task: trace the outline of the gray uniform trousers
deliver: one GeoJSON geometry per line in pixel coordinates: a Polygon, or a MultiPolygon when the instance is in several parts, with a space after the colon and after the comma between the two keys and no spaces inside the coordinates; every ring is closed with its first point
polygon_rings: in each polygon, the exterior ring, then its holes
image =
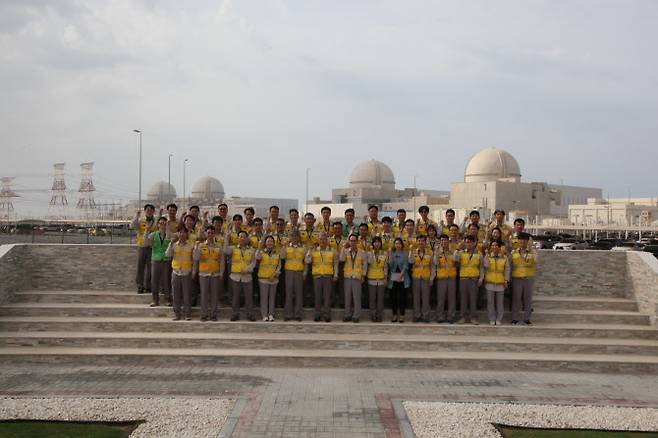
{"type": "Polygon", "coordinates": [[[200,290],[201,318],[217,318],[218,314],[218,307],[219,297],[223,288],[223,278],[216,276],[199,276],[200,290]]]}
{"type": "Polygon", "coordinates": [[[332,293],[333,285],[332,276],[313,276],[314,294],[314,301],[315,315],[316,317],[321,316],[325,318],[330,318],[331,316],[332,293]]]}
{"type": "Polygon", "coordinates": [[[159,293],[163,292],[167,300],[171,300],[170,286],[171,286],[170,279],[171,261],[151,261],[152,268],[151,277],[151,290],[154,303],[155,302],[159,302],[159,293]]]}
{"type": "Polygon", "coordinates": [[[479,288],[477,284],[478,278],[460,278],[459,290],[460,292],[460,305],[461,317],[466,320],[473,319],[477,319],[477,301],[479,288]]]}
{"type": "Polygon", "coordinates": [[[442,321],[446,320],[450,321],[454,321],[456,310],[456,277],[441,279],[437,279],[437,320],[442,321]],[[447,303],[447,313],[446,310],[446,301],[447,303]]]}
{"type": "Polygon", "coordinates": [[[494,291],[486,288],[487,299],[488,321],[495,321],[500,324],[502,322],[504,311],[504,291],[494,291]]]}
{"type": "Polygon", "coordinates": [[[189,274],[180,276],[173,272],[172,277],[173,307],[174,313],[176,317],[191,317],[191,275],[189,274]]]}
{"type": "Polygon", "coordinates": [[[152,249],[149,247],[138,247],[137,265],[136,282],[137,286],[142,288],[146,290],[150,290],[151,286],[151,257],[152,249]]]}
{"type": "Polygon", "coordinates": [[[512,278],[512,320],[517,321],[523,320],[524,321],[530,320],[532,307],[532,303],[534,283],[534,278],[528,278],[526,279],[512,278]],[[521,319],[521,309],[523,309],[523,318],[521,319]]]}
{"type": "Polygon", "coordinates": [[[429,280],[419,279],[414,278],[412,281],[413,303],[413,314],[414,318],[429,318],[430,304],[429,300],[430,296],[430,284],[429,280]]]}
{"type": "Polygon", "coordinates": [[[369,301],[370,313],[371,319],[377,318],[382,320],[384,311],[384,295],[386,286],[382,285],[376,285],[368,284],[369,296],[369,301]]]}
{"type": "Polygon", "coordinates": [[[302,318],[302,311],[304,286],[303,271],[291,271],[285,270],[285,295],[284,318],[302,318]]]}
{"type": "Polygon", "coordinates": [[[239,315],[240,305],[240,296],[241,292],[244,292],[245,300],[245,306],[248,318],[254,315],[253,296],[253,282],[241,282],[233,280],[230,280],[232,295],[232,312],[234,316],[239,315]]]}
{"type": "Polygon", "coordinates": [[[345,318],[360,318],[361,306],[362,283],[359,279],[345,278],[344,281],[344,292],[345,308],[344,314],[345,318]]]}
{"type": "Polygon", "coordinates": [[[260,300],[260,304],[261,316],[266,317],[270,315],[274,315],[276,293],[278,285],[278,281],[273,284],[259,280],[260,300]]]}

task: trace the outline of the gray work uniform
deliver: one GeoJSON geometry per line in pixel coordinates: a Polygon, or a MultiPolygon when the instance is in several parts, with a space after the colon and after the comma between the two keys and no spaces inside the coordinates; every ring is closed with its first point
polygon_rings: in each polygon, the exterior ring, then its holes
{"type": "Polygon", "coordinates": [[[304,279],[306,275],[306,264],[304,259],[306,253],[305,249],[301,244],[295,245],[291,244],[281,249],[281,259],[286,260],[284,267],[285,271],[285,291],[284,318],[288,319],[295,318],[302,318],[302,310],[304,286],[304,279]],[[297,251],[300,258],[301,266],[293,266],[293,262],[286,259],[291,256],[297,251]]]}
{"type": "MultiPolygon", "coordinates": [[[[409,254],[409,263],[413,265],[412,270],[412,286],[413,310],[414,318],[419,319],[425,319],[429,320],[430,312],[430,289],[435,277],[435,267],[432,259],[432,255],[428,252],[424,252],[422,258],[430,258],[430,278],[428,279],[417,278],[413,275],[415,269],[420,269],[420,267],[416,267],[416,255],[412,253],[409,254]]],[[[420,252],[416,254],[420,257],[420,252]]]]}
{"type": "Polygon", "coordinates": [[[339,254],[336,254],[328,245],[325,249],[317,248],[309,250],[306,254],[305,259],[305,263],[312,265],[313,261],[312,255],[315,250],[319,251],[322,257],[327,256],[327,253],[332,253],[333,261],[333,272],[330,274],[313,274],[314,298],[314,309],[316,318],[322,317],[331,319],[331,309],[333,289],[333,282],[337,280],[338,276],[339,258],[339,254]]]}
{"type": "Polygon", "coordinates": [[[368,267],[367,274],[367,278],[369,293],[369,303],[371,319],[383,320],[384,308],[384,296],[386,288],[386,279],[388,276],[388,257],[386,251],[381,250],[375,255],[374,251],[369,252],[367,260],[368,267]],[[373,268],[370,267],[379,264],[383,264],[383,269],[384,279],[378,279],[372,278],[374,274],[373,268]]]}
{"type": "MultiPolygon", "coordinates": [[[[477,301],[479,288],[477,283],[482,269],[482,256],[477,251],[473,251],[472,257],[478,256],[479,260],[479,270],[477,276],[466,276],[463,269],[460,264],[459,294],[460,292],[460,306],[461,318],[467,321],[475,319],[477,321],[477,301]]],[[[460,251],[456,251],[454,255],[454,260],[459,263],[460,255],[460,251]]]]}
{"type": "Polygon", "coordinates": [[[449,251],[438,250],[434,255],[437,272],[437,307],[436,312],[438,321],[448,321],[453,322],[455,318],[456,308],[456,296],[457,282],[456,273],[445,278],[440,278],[440,270],[449,267],[445,264],[450,260],[452,261],[454,256],[454,251],[449,251]]]}
{"type": "Polygon", "coordinates": [[[491,322],[502,323],[504,312],[504,297],[505,285],[488,282],[486,280],[486,272],[489,268],[491,262],[498,264],[504,264],[504,280],[509,282],[510,276],[510,265],[509,260],[503,255],[501,253],[498,257],[490,256],[484,257],[483,264],[483,269],[481,270],[480,281],[484,281],[485,288],[487,296],[487,300],[488,320],[491,322]]]}
{"type": "Polygon", "coordinates": [[[344,314],[344,318],[360,319],[362,304],[362,285],[365,273],[367,272],[367,253],[357,248],[356,252],[349,248],[345,248],[340,253],[340,261],[345,263],[343,268],[344,284],[344,297],[345,301],[344,314]]]}
{"type": "MultiPolygon", "coordinates": [[[[218,250],[218,256],[219,270],[215,272],[202,272],[198,266],[197,271],[199,276],[201,309],[201,319],[208,319],[206,318],[216,319],[218,315],[218,311],[219,297],[223,288],[223,277],[225,264],[223,260],[224,256],[222,248],[213,243],[207,245],[218,250]]],[[[193,254],[193,260],[198,264],[201,258],[201,247],[196,245],[193,254]]]]}
{"type": "MultiPolygon", "coordinates": [[[[251,262],[247,266],[244,272],[230,272],[230,282],[232,297],[232,316],[236,317],[239,316],[240,304],[240,295],[244,293],[245,301],[246,314],[250,318],[254,317],[253,294],[253,279],[252,274],[256,263],[255,250],[248,245],[241,249],[243,254],[247,252],[251,252],[251,262]]],[[[240,246],[225,246],[225,252],[231,255],[233,254],[233,249],[240,249],[240,246]]],[[[233,270],[236,261],[231,259],[231,265],[233,270]]]]}

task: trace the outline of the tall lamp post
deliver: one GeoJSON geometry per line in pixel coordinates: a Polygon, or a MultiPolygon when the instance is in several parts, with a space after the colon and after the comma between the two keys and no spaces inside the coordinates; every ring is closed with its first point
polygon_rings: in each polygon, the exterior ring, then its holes
{"type": "Polygon", "coordinates": [[[184,159],[183,172],[183,203],[184,207],[183,211],[185,212],[187,209],[186,187],[186,166],[189,160],[188,158],[184,159]]]}
{"type": "Polygon", "coordinates": [[[142,131],[133,128],[133,132],[137,133],[139,136],[139,187],[138,208],[142,209],[142,131]]]}
{"type": "Polygon", "coordinates": [[[305,213],[308,213],[309,192],[309,178],[310,168],[306,168],[306,184],[305,203],[305,213]]]}
{"type": "Polygon", "coordinates": [[[174,155],[170,153],[168,156],[168,201],[170,202],[172,201],[171,194],[171,160],[173,156],[174,155]]]}

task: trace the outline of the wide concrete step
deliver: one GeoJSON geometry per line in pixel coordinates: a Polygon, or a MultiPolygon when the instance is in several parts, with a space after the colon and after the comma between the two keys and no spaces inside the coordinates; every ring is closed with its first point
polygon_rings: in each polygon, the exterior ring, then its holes
{"type": "Polygon", "coordinates": [[[129,348],[210,349],[248,349],[317,350],[410,351],[500,352],[573,354],[613,354],[658,356],[658,340],[623,340],[533,337],[509,337],[491,333],[487,336],[449,336],[370,334],[340,334],[240,333],[145,333],[123,332],[114,333],[96,332],[0,332],[0,348],[27,347],[129,348]]]}
{"type": "Polygon", "coordinates": [[[641,374],[658,374],[658,357],[650,356],[620,355],[572,354],[557,355],[553,354],[497,352],[409,351],[315,350],[222,349],[202,349],[136,348],[80,348],[58,347],[17,347],[0,349],[0,363],[25,366],[32,364],[83,365],[107,366],[113,365],[181,367],[188,366],[293,367],[372,368],[414,368],[525,371],[554,371],[641,374]]]}
{"type": "Polygon", "coordinates": [[[571,310],[597,310],[638,312],[637,302],[633,299],[601,297],[584,297],[562,296],[555,296],[537,295],[533,297],[533,307],[538,310],[570,309],[571,310]]]}
{"type": "Polygon", "coordinates": [[[344,334],[362,335],[369,334],[392,335],[463,336],[538,337],[564,338],[617,339],[635,339],[658,340],[658,328],[646,325],[547,323],[528,326],[517,326],[505,325],[499,326],[460,324],[413,323],[407,322],[403,324],[386,322],[381,323],[361,322],[357,324],[336,321],[331,323],[306,321],[300,322],[250,322],[244,321],[230,322],[225,319],[215,322],[202,322],[198,320],[174,322],[169,318],[135,317],[98,317],[6,316],[0,318],[0,331],[9,332],[96,332],[165,333],[228,333],[313,334],[344,334]]]}
{"type": "MultiPolygon", "coordinates": [[[[151,308],[145,305],[129,304],[92,304],[70,303],[11,303],[0,306],[0,316],[67,316],[71,317],[86,316],[111,317],[171,317],[173,309],[163,306],[151,308]]],[[[584,310],[560,310],[536,310],[532,316],[532,321],[536,323],[579,323],[586,324],[593,323],[647,325],[651,322],[648,316],[636,312],[584,310]]],[[[220,308],[219,317],[226,319],[232,314],[230,308],[220,308]]],[[[332,309],[332,319],[337,320],[342,319],[343,309],[332,309]]],[[[313,319],[313,309],[305,309],[304,319],[313,319]]],[[[479,321],[486,321],[486,312],[480,312],[479,321]]],[[[277,309],[275,316],[279,319],[283,317],[281,309],[277,309]]],[[[193,308],[193,315],[198,316],[199,309],[193,308]]],[[[505,320],[509,321],[510,316],[509,311],[505,320]]],[[[368,316],[365,311],[363,317],[368,316]]],[[[411,312],[406,316],[410,317],[411,312]]]]}

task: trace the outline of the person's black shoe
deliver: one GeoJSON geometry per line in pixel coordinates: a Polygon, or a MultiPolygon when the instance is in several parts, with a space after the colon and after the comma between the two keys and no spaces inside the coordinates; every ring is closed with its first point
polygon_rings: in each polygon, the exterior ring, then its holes
{"type": "Polygon", "coordinates": [[[429,318],[423,318],[423,322],[426,323],[430,323],[430,322],[429,318]]]}
{"type": "Polygon", "coordinates": [[[438,320],[437,321],[438,324],[443,324],[447,322],[445,319],[440,319],[438,320]]]}
{"type": "Polygon", "coordinates": [[[322,318],[320,317],[322,316],[316,315],[314,318],[314,322],[320,322],[322,318]]]}
{"type": "Polygon", "coordinates": [[[331,318],[328,316],[324,318],[324,321],[328,323],[331,322],[331,318]]]}
{"type": "Polygon", "coordinates": [[[360,319],[361,318],[355,317],[353,319],[352,317],[352,322],[355,323],[359,323],[360,319]]]}
{"type": "Polygon", "coordinates": [[[248,320],[252,322],[256,321],[256,317],[253,315],[249,315],[248,319],[250,319],[248,320]]]}
{"type": "Polygon", "coordinates": [[[143,294],[144,292],[144,288],[140,287],[138,287],[137,292],[137,294],[143,294]]]}
{"type": "Polygon", "coordinates": [[[214,322],[218,321],[218,319],[215,315],[214,317],[211,317],[211,320],[214,322]]]}
{"type": "Polygon", "coordinates": [[[513,325],[518,325],[518,321],[516,320],[512,320],[511,323],[513,325]]]}
{"type": "Polygon", "coordinates": [[[288,322],[293,318],[287,317],[285,317],[284,320],[284,322],[288,322]]]}
{"type": "Polygon", "coordinates": [[[231,316],[230,321],[238,321],[240,317],[239,316],[238,314],[235,314],[231,316]]]}
{"type": "Polygon", "coordinates": [[[298,322],[302,322],[302,318],[300,317],[298,317],[294,319],[298,322]]]}
{"type": "Polygon", "coordinates": [[[415,317],[413,319],[414,324],[415,323],[417,323],[421,321],[421,318],[415,317]]]}
{"type": "Polygon", "coordinates": [[[175,316],[175,317],[171,319],[174,321],[178,321],[182,318],[179,316],[175,316]]]}
{"type": "Polygon", "coordinates": [[[529,320],[525,320],[524,323],[526,325],[532,325],[531,321],[529,320]]]}
{"type": "Polygon", "coordinates": [[[207,320],[207,317],[201,317],[200,320],[202,322],[207,322],[208,318],[207,320]]]}
{"type": "Polygon", "coordinates": [[[343,318],[343,322],[348,322],[352,320],[352,318],[348,316],[346,316],[343,318]]]}

